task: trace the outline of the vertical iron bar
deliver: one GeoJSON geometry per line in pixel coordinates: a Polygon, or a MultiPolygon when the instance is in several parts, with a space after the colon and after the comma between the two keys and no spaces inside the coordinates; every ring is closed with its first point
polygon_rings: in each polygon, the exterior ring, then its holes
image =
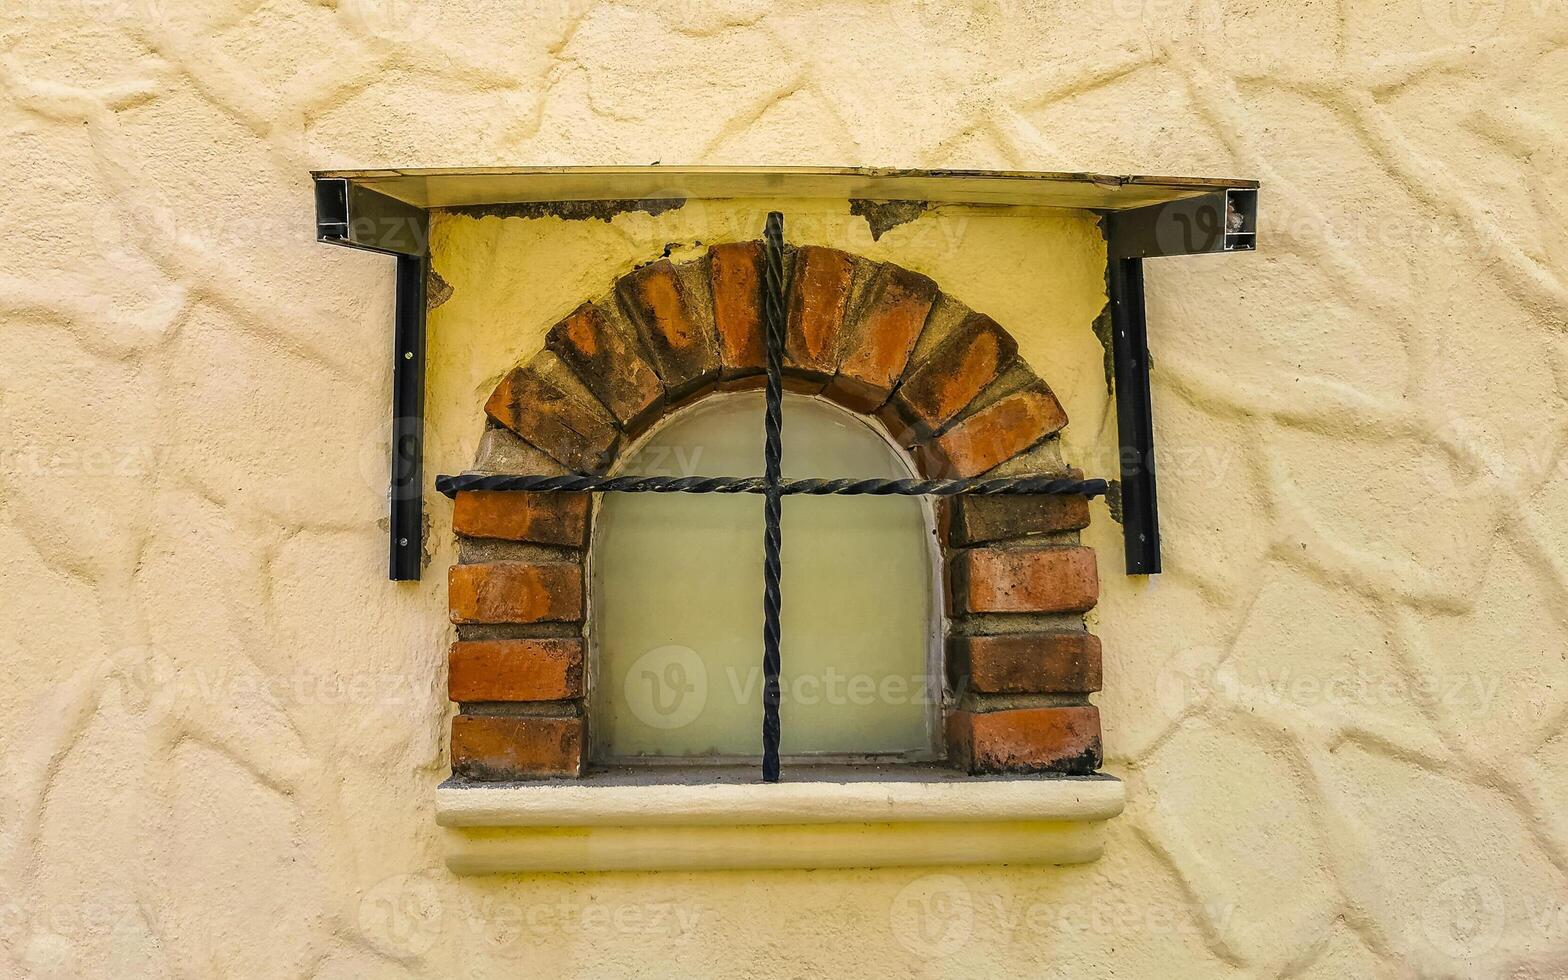
{"type": "Polygon", "coordinates": [[[1158,574],[1161,569],[1148,346],[1144,299],[1142,258],[1113,258],[1109,259],[1108,281],[1111,304],[1114,370],[1120,449],[1121,484],[1120,491],[1126,570],[1127,575],[1158,574]]]}
{"type": "Polygon", "coordinates": [[[785,328],[782,215],[772,211],[767,218],[764,237],[765,245],[764,317],[766,360],[765,415],[765,486],[763,672],[764,676],[763,757],[763,781],[779,782],[781,630],[781,556],[782,362],[785,328]]]}
{"type": "Polygon", "coordinates": [[[398,254],[396,258],[393,371],[393,408],[391,430],[391,474],[389,492],[390,561],[389,578],[395,581],[411,581],[420,579],[423,530],[422,523],[422,477],[426,307],[425,298],[426,261],[423,257],[398,254]]]}

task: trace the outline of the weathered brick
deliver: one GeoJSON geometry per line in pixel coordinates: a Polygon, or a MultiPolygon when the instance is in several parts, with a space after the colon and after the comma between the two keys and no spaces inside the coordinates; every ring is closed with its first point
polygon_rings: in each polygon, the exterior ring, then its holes
{"type": "Polygon", "coordinates": [[[663,405],[664,389],[658,375],[644,357],[629,324],[622,318],[593,304],[585,303],[551,329],[546,337],[545,345],[576,373],[625,430],[635,433],[641,431],[658,416],[663,405]]]}
{"type": "Polygon", "coordinates": [[[1017,355],[1016,343],[1007,332],[988,317],[975,313],[926,359],[910,371],[879,415],[897,439],[906,445],[923,440],[939,431],[1006,370],[1017,355]]]}
{"type": "Polygon", "coordinates": [[[930,358],[931,354],[957,333],[959,329],[971,323],[979,314],[947,293],[939,292],[937,295],[905,368],[905,377],[930,358]]]}
{"type": "Polygon", "coordinates": [[[511,430],[499,425],[489,425],[482,434],[475,458],[474,471],[488,473],[558,475],[568,472],[557,460],[528,443],[511,430]]]}
{"type": "Polygon", "coordinates": [[[958,613],[1023,612],[1082,612],[1092,608],[1097,601],[1099,588],[1094,551],[1084,547],[1003,548],[968,548],[954,556],[952,567],[952,591],[953,611],[958,613]]]}
{"type": "Polygon", "coordinates": [[[966,417],[941,435],[918,447],[916,455],[923,473],[932,478],[965,478],[979,475],[1015,456],[1066,425],[1067,417],[1055,395],[1045,385],[1036,385],[1006,396],[966,417]]]}
{"type": "Polygon", "coordinates": [[[706,303],[698,303],[686,278],[668,259],[661,259],[622,278],[618,284],[618,293],[627,312],[639,329],[641,338],[664,385],[667,401],[673,402],[691,394],[718,378],[720,367],[718,341],[706,303]]]}
{"type": "Polygon", "coordinates": [[[715,326],[718,334],[721,378],[729,380],[762,373],[766,366],[762,316],[763,252],[762,243],[753,241],[716,245],[709,250],[709,272],[713,297],[715,326]]]}
{"type": "Polygon", "coordinates": [[[582,773],[586,740],[584,719],[580,716],[566,718],[469,715],[459,714],[452,719],[451,749],[452,767],[455,774],[465,778],[489,781],[578,776],[582,773]]]}
{"type": "Polygon", "coordinates": [[[1103,762],[1098,709],[1091,705],[1007,709],[988,712],[954,711],[948,716],[947,729],[950,761],[974,774],[1049,772],[1084,775],[1096,771],[1103,762]]]}
{"type": "Polygon", "coordinates": [[[1077,479],[1083,478],[1083,473],[1068,466],[1064,460],[1061,440],[1048,438],[987,472],[987,478],[994,478],[1051,474],[1059,474],[1077,479]]]}
{"type": "Polygon", "coordinates": [[[803,246],[798,251],[789,291],[784,364],[795,378],[797,387],[804,384],[818,390],[836,372],[839,335],[849,305],[855,270],[854,258],[842,251],[818,246],[803,246]]]}
{"type": "Polygon", "coordinates": [[[586,546],[589,522],[590,499],[587,493],[535,493],[492,491],[465,491],[457,494],[453,511],[453,528],[456,533],[470,537],[488,538],[581,548],[586,546]]]}
{"type": "Polygon", "coordinates": [[[961,692],[1019,694],[1046,693],[1085,694],[1100,690],[1102,681],[1102,656],[1099,638],[1086,632],[1045,632],[1041,633],[948,637],[947,669],[954,688],[961,692]]]}
{"type": "Polygon", "coordinates": [[[862,310],[846,324],[841,336],[841,357],[838,371],[823,393],[847,407],[863,412],[874,411],[885,403],[903,374],[938,293],[936,286],[929,278],[896,266],[883,264],[870,286],[862,310]]]}
{"type": "Polygon", "coordinates": [[[484,408],[488,415],[573,471],[600,472],[608,464],[620,436],[614,419],[588,388],[552,351],[541,351],[525,365],[510,372],[492,393],[484,408]]]}
{"type": "Polygon", "coordinates": [[[1038,534],[1077,530],[1087,527],[1090,522],[1088,499],[1080,495],[1004,495],[992,496],[966,495],[953,498],[945,504],[949,543],[954,546],[963,546],[1038,534]]]}
{"type": "Polygon", "coordinates": [[[449,571],[449,600],[451,621],[455,623],[526,623],[582,620],[584,605],[581,566],[574,562],[539,562],[507,561],[452,566],[449,571]]]}
{"type": "Polygon", "coordinates": [[[579,638],[536,638],[453,642],[449,655],[448,688],[450,700],[458,702],[523,702],[573,699],[583,695],[583,640],[579,638]]]}

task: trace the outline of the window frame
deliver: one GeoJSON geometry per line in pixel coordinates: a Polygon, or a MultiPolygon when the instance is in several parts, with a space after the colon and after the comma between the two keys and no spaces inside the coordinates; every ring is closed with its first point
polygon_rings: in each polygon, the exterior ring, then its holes
{"type": "MultiPolygon", "coordinates": [[[[945,650],[948,625],[943,567],[944,561],[936,505],[931,497],[906,498],[919,504],[929,566],[929,596],[924,663],[930,696],[923,710],[926,744],[922,748],[901,752],[846,752],[780,753],[781,764],[795,766],[868,766],[944,764],[948,757],[944,718],[954,696],[947,678],[945,650]]],[[[583,561],[584,609],[585,700],[588,722],[587,766],[597,769],[620,769],[640,767],[712,769],[741,766],[755,767],[762,761],[760,753],[693,756],[621,756],[605,754],[600,718],[605,708],[600,677],[600,655],[594,558],[603,526],[600,512],[607,498],[596,494],[591,504],[590,534],[583,561]]],[[[639,455],[661,431],[689,416],[691,410],[720,408],[713,403],[763,397],[761,390],[715,391],[669,410],[621,450],[607,474],[613,476],[634,472],[639,455]]],[[[917,461],[874,417],[850,410],[817,393],[785,392],[786,406],[790,400],[809,400],[874,435],[888,447],[908,477],[919,478],[917,461]]],[[[782,524],[784,552],[788,556],[789,523],[782,524]]],[[[757,655],[760,664],[760,640],[757,655]]]]}

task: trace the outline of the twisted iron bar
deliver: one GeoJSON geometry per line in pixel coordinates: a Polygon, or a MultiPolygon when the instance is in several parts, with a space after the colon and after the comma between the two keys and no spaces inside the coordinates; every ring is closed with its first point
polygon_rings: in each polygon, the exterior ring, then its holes
{"type": "MultiPolygon", "coordinates": [[[[572,492],[740,493],[766,494],[769,488],[765,477],[692,476],[688,477],[638,476],[607,477],[578,474],[539,476],[483,474],[441,475],[436,480],[436,490],[450,498],[463,491],[572,492]]],[[[779,495],[957,496],[962,495],[1064,495],[1101,496],[1108,490],[1106,480],[1034,476],[1011,478],[981,478],[942,480],[896,479],[810,479],[781,481],[777,488],[779,495]]]]}
{"type": "Polygon", "coordinates": [[[781,559],[782,361],[785,342],[785,286],[783,268],[783,214],[775,211],[768,214],[764,232],[764,269],[763,300],[766,358],[764,476],[764,532],[763,717],[761,730],[763,746],[762,776],[765,782],[778,782],[780,778],[779,748],[780,744],[781,596],[781,559]]]}

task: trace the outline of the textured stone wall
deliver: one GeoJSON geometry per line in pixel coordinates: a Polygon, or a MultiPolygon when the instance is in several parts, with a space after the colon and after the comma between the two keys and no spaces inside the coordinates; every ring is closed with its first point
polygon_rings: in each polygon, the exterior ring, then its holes
{"type": "MultiPolygon", "coordinates": [[[[1117,0],[1095,3],[500,3],[421,0],[178,4],[165,0],[10,0],[0,21],[6,263],[0,274],[0,544],[0,882],[0,962],[8,975],[457,976],[666,973],[1139,976],[1561,975],[1568,970],[1568,667],[1568,487],[1564,419],[1568,12],[1561,0],[1393,0],[1389,4],[1117,0]],[[309,167],[644,162],[946,166],[1230,174],[1264,181],[1259,255],[1149,264],[1167,574],[1103,595],[1106,768],[1128,780],[1129,804],[1100,863],[1081,868],[455,879],[442,871],[430,791],[444,774],[446,618],[441,574],[404,587],[385,581],[384,495],[391,272],[386,260],[311,244],[309,167]]],[[[432,467],[459,468],[472,456],[479,376],[432,393],[432,467]]],[[[999,254],[965,289],[1000,296],[1000,282],[1065,275],[995,229],[974,227],[999,254]]],[[[1091,335],[1053,353],[1044,324],[1025,356],[1049,379],[1100,351],[1091,335]]],[[[579,302],[617,271],[584,261],[553,287],[579,302]]],[[[481,358],[437,332],[431,369],[454,378],[481,358]]],[[[1090,533],[1108,582],[1118,571],[1102,508],[1090,533]]],[[[477,323],[474,344],[518,325],[477,323]]],[[[573,223],[616,237],[627,224],[573,223]]],[[[539,313],[539,334],[570,307],[539,313]]]]}

